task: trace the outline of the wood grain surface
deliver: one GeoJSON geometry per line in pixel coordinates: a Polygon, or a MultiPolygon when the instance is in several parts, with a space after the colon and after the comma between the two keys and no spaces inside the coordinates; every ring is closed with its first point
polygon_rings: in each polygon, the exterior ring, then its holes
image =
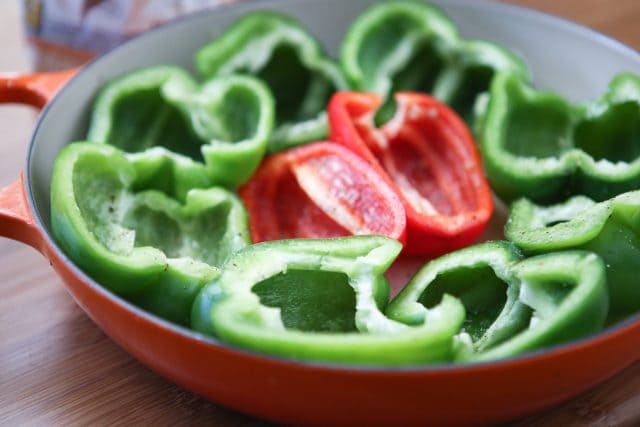
{"type": "MultiPolygon", "coordinates": [[[[153,373],[133,359],[102,333],[73,301],[45,259],[26,246],[0,237],[0,425],[202,425],[259,426],[267,423],[219,407],[179,388],[153,373]]],[[[554,409],[514,423],[519,426],[627,426],[640,425],[640,362],[616,377],[581,396],[554,409]]],[[[514,0],[513,2],[568,18],[607,34],[635,48],[640,50],[640,0],[514,0]]],[[[24,162],[26,146],[36,114],[27,108],[1,106],[0,112],[0,185],[6,185],[16,178],[24,162]]],[[[2,0],[0,4],[0,39],[3,45],[0,55],[0,71],[26,71],[28,64],[24,50],[16,0],[2,0]]]]}

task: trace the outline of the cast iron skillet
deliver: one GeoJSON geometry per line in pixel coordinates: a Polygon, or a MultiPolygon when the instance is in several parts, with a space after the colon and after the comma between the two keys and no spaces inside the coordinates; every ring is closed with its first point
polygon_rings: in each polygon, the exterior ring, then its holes
{"type": "MultiPolygon", "coordinates": [[[[0,235],[28,243],[48,258],[78,304],[110,337],[141,362],[176,383],[215,402],[255,416],[291,424],[368,424],[482,424],[513,419],[561,402],[606,379],[640,358],[640,315],[594,337],[544,351],[502,361],[470,365],[414,366],[392,369],[341,366],[299,362],[261,355],[234,348],[157,318],[114,296],[82,272],[62,252],[50,236],[49,189],[53,162],[61,146],[84,137],[93,97],[104,82],[133,69],[166,62],[191,68],[193,53],[245,12],[258,8],[274,9],[296,16],[335,55],[345,29],[357,14],[374,0],[269,0],[224,7],[181,20],[142,35],[81,69],[67,82],[74,71],[0,79],[0,102],[20,102],[43,106],[63,83],[67,83],[46,106],[33,133],[23,174],[14,184],[0,190],[0,235]]],[[[537,86],[555,90],[575,101],[595,96],[604,91],[610,78],[619,71],[640,72],[640,56],[636,52],[594,32],[559,19],[507,5],[472,1],[438,2],[457,23],[463,36],[495,41],[521,54],[529,62],[537,86]]]]}

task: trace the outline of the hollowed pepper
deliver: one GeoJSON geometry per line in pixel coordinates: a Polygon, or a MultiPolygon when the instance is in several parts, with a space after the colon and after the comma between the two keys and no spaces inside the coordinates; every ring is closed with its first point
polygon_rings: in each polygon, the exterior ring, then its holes
{"type": "Polygon", "coordinates": [[[407,253],[434,256],[468,245],[482,233],[493,211],[491,192],[484,175],[476,146],[466,125],[452,110],[432,97],[417,93],[398,93],[395,97],[397,105],[395,116],[380,128],[375,128],[374,117],[383,100],[376,95],[351,92],[340,92],[331,99],[329,107],[330,139],[348,148],[369,163],[397,193],[402,201],[407,215],[407,253]]]}
{"type": "Polygon", "coordinates": [[[640,188],[640,77],[630,74],[620,74],[611,81],[608,91],[597,100],[574,107],[556,93],[535,91],[519,78],[506,74],[495,77],[491,87],[490,99],[482,120],[480,144],[486,170],[493,189],[506,202],[521,197],[544,203],[561,201],[572,195],[582,194],[599,201],[606,200],[624,192],[640,188]]]}
{"type": "Polygon", "coordinates": [[[53,236],[65,253],[90,276],[107,288],[155,314],[188,326],[191,306],[199,288],[219,275],[218,268],[234,253],[249,243],[246,214],[240,201],[231,193],[220,188],[189,190],[182,204],[152,187],[139,188],[140,164],[129,160],[120,150],[108,145],[88,143],[73,143],[63,148],[56,159],[52,177],[51,221],[53,236]]]}
{"type": "Polygon", "coordinates": [[[148,174],[155,179],[161,175],[170,176],[175,188],[169,193],[182,199],[190,188],[202,188],[217,184],[234,187],[245,182],[255,170],[264,155],[274,122],[274,101],[267,87],[260,81],[248,76],[230,76],[213,79],[200,88],[184,70],[173,66],[156,66],[136,71],[108,83],[100,92],[95,102],[87,139],[94,142],[111,144],[129,153],[145,153],[128,157],[133,161],[143,163],[148,174]]]}
{"type": "Polygon", "coordinates": [[[342,44],[341,55],[341,64],[345,74],[353,88],[362,91],[375,93],[386,99],[398,91],[416,91],[429,93],[449,105],[471,125],[473,120],[473,107],[479,94],[488,90],[493,75],[498,71],[507,71],[528,78],[528,70],[522,61],[504,48],[488,42],[475,40],[469,41],[461,40],[454,24],[440,9],[417,1],[395,1],[381,3],[372,7],[359,16],[350,27],[342,44]]]}
{"type": "Polygon", "coordinates": [[[402,202],[390,184],[369,164],[351,151],[337,144],[328,142],[319,142],[299,147],[267,157],[254,176],[238,191],[249,213],[251,234],[254,242],[292,238],[318,238],[365,234],[379,234],[404,242],[406,221],[402,202]]]}
{"type": "Polygon", "coordinates": [[[196,67],[205,78],[239,73],[254,75],[266,82],[272,92],[276,102],[276,126],[270,141],[270,151],[278,151],[308,142],[326,139],[327,129],[325,107],[332,93],[346,88],[346,83],[338,67],[324,53],[319,43],[293,18],[271,12],[256,12],[244,16],[209,44],[199,50],[196,55],[196,67]]]}
{"type": "Polygon", "coordinates": [[[452,297],[444,297],[442,302],[425,313],[425,321],[420,326],[411,327],[385,317],[382,311],[387,303],[389,288],[383,274],[401,249],[401,245],[393,240],[377,236],[357,236],[348,238],[289,240],[267,242],[253,245],[241,251],[228,261],[219,277],[203,288],[193,306],[192,327],[196,330],[242,348],[274,355],[304,360],[361,364],[391,365],[449,360],[452,356],[453,336],[460,327],[465,313],[461,303],[452,297]]]}
{"type": "Polygon", "coordinates": [[[425,314],[447,294],[459,298],[465,308],[466,315],[461,331],[457,334],[456,357],[459,361],[498,359],[570,341],[599,331],[603,326],[608,308],[608,301],[604,265],[598,255],[583,251],[569,251],[543,255],[523,260],[514,245],[504,242],[491,242],[469,247],[446,255],[427,263],[387,307],[386,314],[392,319],[417,327],[424,322],[425,314]]]}
{"type": "Polygon", "coordinates": [[[529,254],[547,253],[567,249],[584,249],[598,254],[605,262],[611,303],[608,324],[640,310],[640,286],[636,269],[640,264],[640,190],[618,196],[605,202],[597,203],[584,196],[576,196],[562,203],[548,207],[538,206],[525,199],[519,200],[512,205],[509,219],[505,228],[505,236],[529,254]]]}

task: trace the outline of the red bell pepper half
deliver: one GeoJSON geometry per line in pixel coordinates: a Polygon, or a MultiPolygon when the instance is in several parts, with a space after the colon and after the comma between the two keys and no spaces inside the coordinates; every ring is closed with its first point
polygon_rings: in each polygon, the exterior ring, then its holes
{"type": "Polygon", "coordinates": [[[239,193],[249,213],[251,234],[254,242],[292,238],[316,238],[371,234],[384,235],[405,243],[406,216],[402,203],[394,188],[368,163],[344,147],[330,142],[317,142],[272,155],[265,159],[250,181],[239,189],[239,193]]]}
{"type": "Polygon", "coordinates": [[[391,182],[402,200],[407,214],[407,253],[418,255],[436,256],[470,244],[481,234],[488,222],[493,210],[491,192],[483,172],[479,155],[472,137],[464,122],[447,106],[425,94],[404,92],[395,94],[397,108],[394,117],[378,129],[374,123],[375,113],[382,103],[382,99],[376,95],[351,92],[342,92],[334,95],[328,107],[330,132],[330,139],[348,148],[359,155],[381,174],[387,176],[386,181],[391,182]]]}

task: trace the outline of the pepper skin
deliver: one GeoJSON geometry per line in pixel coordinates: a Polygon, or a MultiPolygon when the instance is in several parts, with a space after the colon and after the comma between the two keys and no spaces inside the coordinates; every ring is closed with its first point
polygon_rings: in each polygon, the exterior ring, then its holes
{"type": "Polygon", "coordinates": [[[547,204],[565,200],[572,195],[585,195],[597,201],[606,200],[624,192],[640,188],[640,99],[640,77],[630,74],[620,74],[611,81],[608,91],[597,100],[573,107],[565,99],[554,93],[536,91],[515,76],[505,74],[496,76],[491,87],[490,98],[481,123],[480,147],[488,178],[495,193],[507,202],[524,196],[533,201],[547,204]]]}
{"type": "Polygon", "coordinates": [[[433,257],[470,244],[481,234],[488,222],[493,210],[491,191],[485,178],[477,149],[469,130],[461,119],[445,105],[428,95],[416,93],[396,93],[397,110],[394,117],[380,128],[374,126],[374,115],[383,102],[377,95],[352,92],[342,92],[334,95],[329,105],[330,138],[351,150],[369,163],[395,190],[401,199],[407,215],[407,253],[433,257]]]}
{"type": "Polygon", "coordinates": [[[53,236],[65,253],[90,276],[107,288],[157,315],[187,326],[191,307],[196,294],[203,285],[218,276],[220,266],[234,253],[249,243],[246,214],[240,201],[231,193],[220,188],[195,189],[188,192],[183,204],[152,188],[137,188],[138,164],[127,159],[121,151],[109,145],[89,143],[73,143],[63,148],[56,160],[52,177],[51,219],[53,236]]]}
{"type": "Polygon", "coordinates": [[[171,66],[155,66],[133,72],[106,84],[96,99],[92,115],[87,139],[94,142],[111,144],[129,153],[137,153],[129,159],[144,163],[151,180],[163,175],[170,176],[175,188],[169,194],[181,200],[190,188],[204,188],[214,185],[237,186],[245,182],[255,170],[264,155],[273,129],[275,108],[273,99],[267,87],[260,81],[248,76],[231,76],[212,79],[200,88],[183,69],[171,66]],[[185,177],[176,172],[188,170],[185,177]]]}
{"type": "Polygon", "coordinates": [[[195,302],[192,314],[192,327],[196,330],[242,348],[272,355],[302,360],[368,365],[391,365],[444,361],[452,358],[453,336],[460,327],[464,314],[461,303],[452,297],[445,297],[441,304],[426,312],[424,325],[413,327],[390,320],[382,314],[390,289],[383,275],[402,247],[397,241],[377,236],[356,236],[346,238],[290,240],[267,242],[253,245],[240,252],[226,264],[220,276],[202,290],[195,302]]]}
{"type": "Polygon", "coordinates": [[[495,73],[499,71],[507,71],[528,79],[529,73],[524,62],[502,47],[485,41],[460,39],[456,28],[452,21],[438,8],[418,1],[395,1],[380,3],[368,9],[356,19],[347,32],[341,48],[341,64],[345,75],[355,90],[375,93],[386,99],[397,91],[414,91],[428,93],[451,106],[473,128],[473,108],[479,94],[486,92],[495,73]]]}
{"type": "Polygon", "coordinates": [[[515,356],[530,351],[570,341],[602,330],[608,308],[608,300],[604,264],[596,254],[583,251],[569,251],[543,255],[523,260],[514,245],[506,242],[489,242],[460,250],[431,261],[422,268],[388,306],[386,313],[390,318],[414,326],[422,325],[426,312],[446,294],[459,298],[465,307],[466,316],[462,329],[457,336],[456,359],[460,361],[497,359],[515,356]]]}
{"type": "Polygon", "coordinates": [[[344,90],[347,85],[337,65],[325,55],[319,43],[293,18],[271,12],[255,12],[242,17],[213,41],[199,50],[196,55],[196,67],[205,78],[238,73],[254,75],[266,82],[272,92],[276,102],[276,126],[270,141],[269,151],[275,152],[313,141],[318,141],[326,138],[327,128],[325,107],[330,97],[336,90],[344,90]]]}
{"type": "Polygon", "coordinates": [[[512,205],[510,216],[505,228],[505,236],[529,254],[547,253],[568,249],[584,249],[598,254],[605,261],[611,304],[608,323],[612,323],[640,310],[640,288],[638,284],[636,267],[640,264],[640,191],[634,191],[616,197],[607,201],[598,203],[584,196],[576,196],[562,203],[548,207],[536,205],[525,199],[519,200],[512,205]]]}

